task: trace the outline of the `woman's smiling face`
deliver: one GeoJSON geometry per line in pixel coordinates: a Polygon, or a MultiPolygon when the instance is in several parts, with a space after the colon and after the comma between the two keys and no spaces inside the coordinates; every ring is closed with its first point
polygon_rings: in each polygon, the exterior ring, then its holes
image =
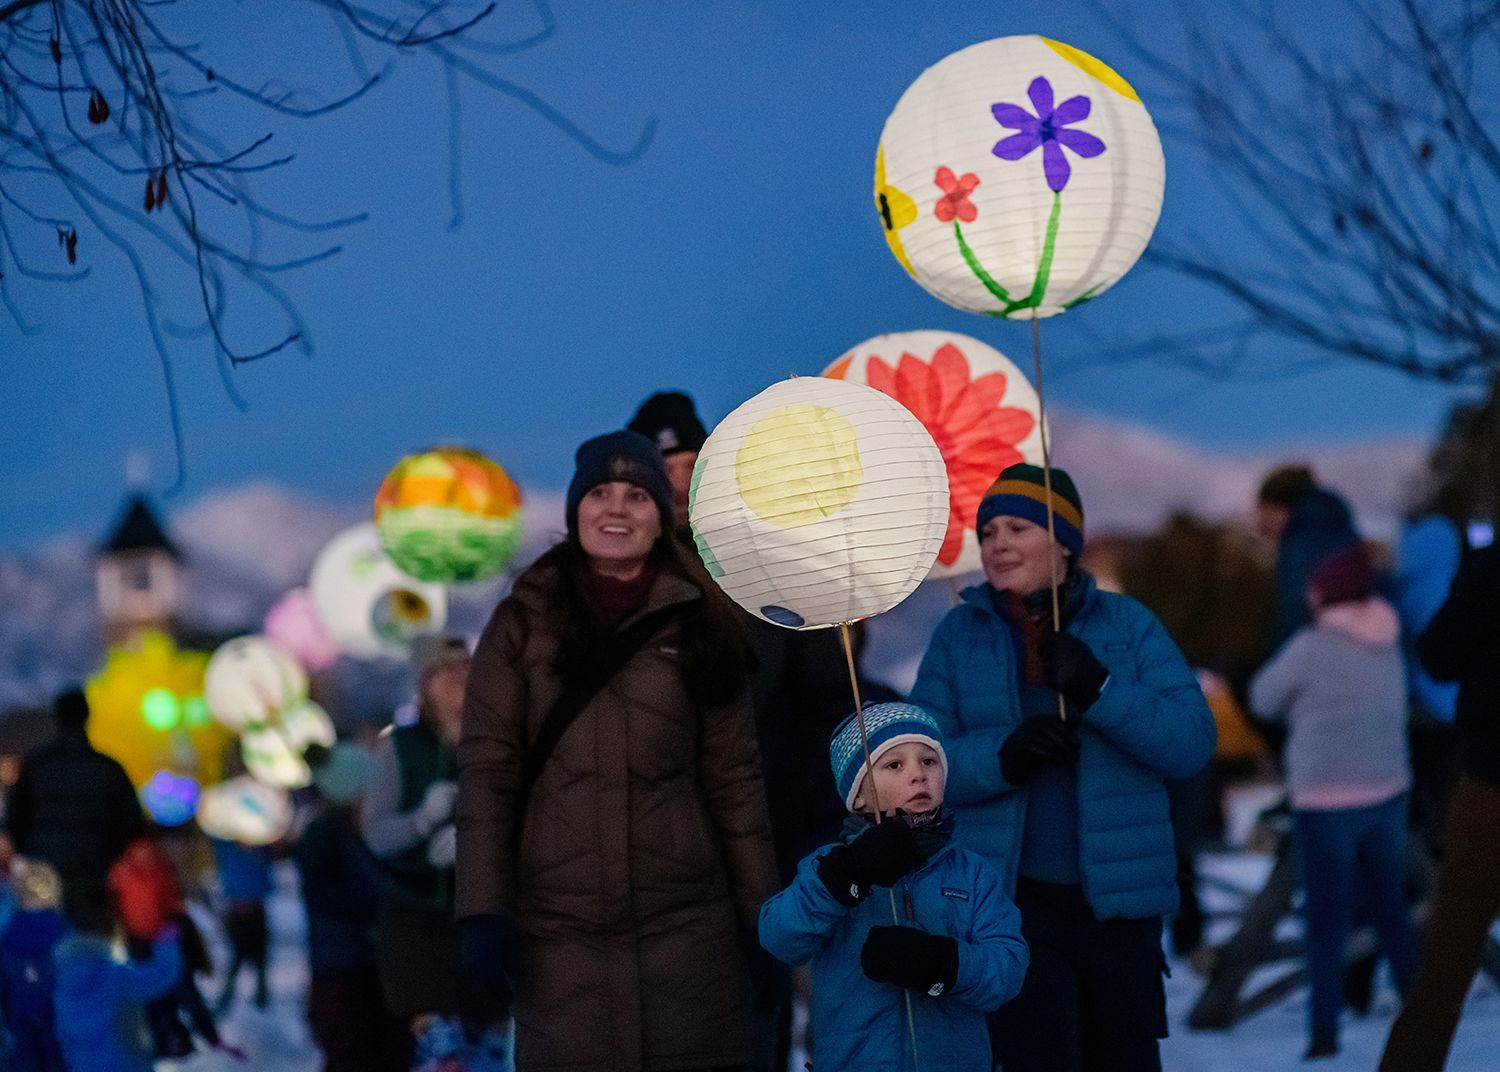
{"type": "Polygon", "coordinates": [[[662,533],[662,521],[656,501],[640,486],[624,481],[611,481],[594,486],[585,494],[579,504],[577,518],[579,542],[597,570],[627,576],[643,567],[653,546],[662,533]]]}

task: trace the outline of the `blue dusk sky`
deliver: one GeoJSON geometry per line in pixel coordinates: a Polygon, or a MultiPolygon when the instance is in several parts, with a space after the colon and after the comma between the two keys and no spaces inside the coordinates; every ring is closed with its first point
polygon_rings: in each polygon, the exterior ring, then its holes
{"type": "MultiPolygon", "coordinates": [[[[463,87],[462,226],[449,230],[447,113],[441,70],[420,55],[402,62],[364,98],[338,114],[302,123],[225,104],[223,140],[232,147],[274,130],[270,154],[296,153],[293,163],[264,179],[264,200],[310,218],[368,211],[368,221],[341,233],[338,257],[280,277],[311,331],[312,355],[287,352],[232,373],[248,410],[238,411],[220,383],[212,348],[203,340],[172,344],[188,463],[186,486],[166,507],[251,479],[271,479],[343,506],[367,500],[396,457],[435,442],[464,442],[493,454],[528,488],[562,488],[580,440],[623,423],[646,393],[665,386],[691,390],[709,423],[787,373],[814,373],[858,341],[883,332],[941,327],[978,335],[1026,363],[1030,328],[962,313],[925,294],[889,256],[871,202],[873,153],[885,117],[907,84],[945,54],[987,37],[1036,32],[1072,43],[1119,68],[1150,106],[1167,88],[1138,68],[1089,0],[918,3],[899,0],[555,0],[556,33],[532,50],[492,58],[495,71],[544,99],[607,147],[627,149],[654,119],[655,135],[636,163],[605,164],[517,100],[463,87]]],[[[127,457],[146,458],[153,492],[170,485],[175,469],[162,378],[144,326],[140,295],[124,261],[81,223],[79,254],[92,274],[69,286],[14,280],[13,296],[41,332],[28,336],[0,313],[0,549],[32,547],[62,532],[100,535],[124,494],[127,457]]],[[[1305,356],[1272,341],[1249,352],[1239,377],[1213,381],[1172,362],[1111,360],[1111,347],[1234,317],[1222,300],[1145,265],[1096,301],[1044,324],[1051,404],[1143,425],[1213,451],[1239,452],[1336,440],[1430,435],[1455,393],[1350,362],[1303,370],[1305,356]]],[[[217,68],[251,84],[306,85],[330,95],[356,81],[327,22],[293,5],[199,3],[155,10],[217,68]]],[[[1166,134],[1167,195],[1158,237],[1232,244],[1248,236],[1225,216],[1219,176],[1190,143],[1166,134]]],[[[1179,36],[1183,9],[1177,2],[1108,0],[1163,41],[1179,36]]],[[[229,316],[230,333],[249,349],[275,337],[281,321],[249,296],[229,316]]],[[[168,266],[160,247],[142,245],[172,308],[191,313],[190,277],[168,266]]],[[[531,4],[500,0],[489,34],[521,37],[539,25],[531,4]]],[[[269,252],[292,257],[317,243],[280,238],[269,252]]],[[[45,232],[29,239],[35,260],[57,256],[45,232]]]]}

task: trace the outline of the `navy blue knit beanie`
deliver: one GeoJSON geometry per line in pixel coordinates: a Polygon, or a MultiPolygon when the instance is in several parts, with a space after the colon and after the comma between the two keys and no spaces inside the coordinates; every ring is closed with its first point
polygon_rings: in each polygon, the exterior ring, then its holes
{"type": "Polygon", "coordinates": [[[622,430],[598,436],[583,443],[575,453],[575,471],[566,494],[566,521],[569,533],[576,533],[578,506],[585,494],[598,485],[614,481],[624,481],[640,487],[650,495],[658,507],[663,527],[668,528],[673,522],[673,496],[661,452],[650,440],[636,432],[622,430]]]}

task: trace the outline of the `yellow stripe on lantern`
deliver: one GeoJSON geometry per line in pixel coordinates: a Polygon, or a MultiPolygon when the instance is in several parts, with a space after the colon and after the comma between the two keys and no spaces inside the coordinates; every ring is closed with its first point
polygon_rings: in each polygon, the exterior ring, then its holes
{"type": "MultiPolygon", "coordinates": [[[[1024,496],[1045,506],[1047,502],[1047,495],[1044,487],[1022,480],[997,480],[987,492],[985,498],[989,498],[996,495],[1011,495],[1024,496]]],[[[1051,500],[1053,512],[1077,528],[1082,529],[1083,521],[1081,513],[1066,499],[1054,493],[1051,500]]]]}
{"type": "Polygon", "coordinates": [[[1140,98],[1132,86],[1110,67],[1090,54],[1062,42],[1043,37],[1041,40],[1056,53],[1107,86],[1128,99],[1141,104],[1140,98]]]}
{"type": "Polygon", "coordinates": [[[796,403],[776,410],[756,422],[746,434],[736,456],[736,481],[741,497],[758,518],[775,527],[789,529],[814,524],[838,513],[855,498],[864,480],[856,433],[850,422],[830,407],[796,403]],[[789,465],[788,442],[797,444],[795,459],[789,465]]]}

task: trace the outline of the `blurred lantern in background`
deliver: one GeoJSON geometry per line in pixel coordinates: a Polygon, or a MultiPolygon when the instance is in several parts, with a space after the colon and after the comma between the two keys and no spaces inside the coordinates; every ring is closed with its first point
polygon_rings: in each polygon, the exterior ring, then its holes
{"type": "Polygon", "coordinates": [[[397,568],[381,548],[375,524],[367,522],[352,527],[337,535],[320,553],[313,565],[308,587],[316,612],[330,640],[344,653],[356,658],[405,658],[415,637],[440,631],[447,618],[447,593],[441,586],[414,579],[397,568]]]}
{"type": "Polygon", "coordinates": [[[809,629],[855,621],[886,611],[908,596],[929,573],[944,538],[949,515],[948,479],[941,452],[920,421],[894,398],[866,386],[812,376],[779,382],[738,407],[712,432],[699,455],[690,490],[690,519],[699,553],[716,582],[741,606],[767,621],[790,628],[809,629]]]}
{"type": "Polygon", "coordinates": [[[266,638],[291,653],[306,670],[313,673],[328,669],[333,666],[340,654],[338,647],[329,637],[319,617],[307,587],[298,587],[285,594],[268,613],[264,623],[263,631],[266,638]]]}
{"type": "MultiPolygon", "coordinates": [[[[147,787],[159,771],[204,785],[222,777],[222,760],[232,736],[211,718],[203,697],[205,668],[210,658],[205,653],[179,650],[169,636],[154,631],[141,634],[130,644],[110,648],[103,668],[88,682],[86,690],[91,712],[87,732],[95,748],[119,761],[138,790],[147,787]]],[[[166,800],[180,785],[163,781],[153,799],[166,800]]]]}
{"type": "Polygon", "coordinates": [[[139,789],[139,796],[143,807],[156,823],[168,827],[181,825],[193,819],[200,796],[199,782],[190,777],[174,774],[166,770],[159,770],[139,789]]]}
{"type": "Polygon", "coordinates": [[[199,827],[211,837],[253,845],[269,845],[283,838],[291,828],[293,810],[290,798],[285,790],[259,782],[248,776],[241,776],[203,790],[199,803],[196,817],[199,827]]]}
{"type": "Polygon", "coordinates": [[[878,336],[858,345],[823,371],[826,377],[864,384],[896,399],[920,421],[937,444],[947,469],[950,501],[947,529],[932,572],[933,577],[953,576],[981,569],[975,527],[979,503],[1001,469],[1018,462],[1042,463],[1038,397],[1027,378],[1004,354],[976,339],[947,331],[915,331],[878,336]]]}
{"type": "Polygon", "coordinates": [[[335,729],[327,713],[315,703],[305,701],[282,712],[273,723],[250,726],[240,736],[241,757],[248,773],[262,782],[287,789],[303,788],[311,783],[311,771],[304,757],[306,750],[311,746],[331,747],[336,741],[335,729]]]}
{"type": "Polygon", "coordinates": [[[522,528],[521,496],[518,487],[499,465],[479,452],[453,447],[445,447],[403,457],[388,473],[374,499],[374,517],[383,549],[400,570],[420,580],[448,584],[478,581],[503,570],[518,549],[522,528]]]}
{"type": "Polygon", "coordinates": [[[1011,36],[979,43],[951,54],[921,74],[906,90],[887,119],[875,157],[875,201],[889,246],[905,270],[938,299],[967,311],[1006,317],[1052,316],[1096,296],[1124,275],[1144,251],[1160,215],[1164,189],[1164,160],[1157,130],[1134,88],[1100,60],[1064,43],[1037,36],[1011,36]]]}
{"type": "Polygon", "coordinates": [[[292,654],[259,634],[231,639],[220,646],[209,661],[205,675],[204,693],[209,710],[225,727],[238,732],[254,724],[272,722],[286,708],[305,700],[308,686],[306,675],[292,654]]]}

